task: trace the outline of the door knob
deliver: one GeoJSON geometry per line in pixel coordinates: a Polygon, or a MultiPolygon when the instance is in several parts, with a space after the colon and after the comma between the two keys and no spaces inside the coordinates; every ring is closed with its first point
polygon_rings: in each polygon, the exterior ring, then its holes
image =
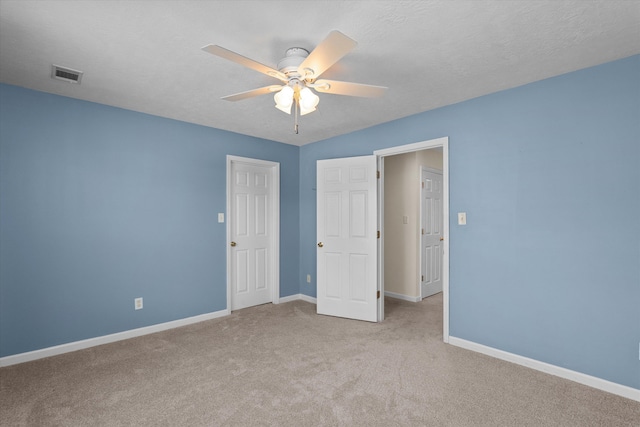
{"type": "Polygon", "coordinates": [[[318,245],[318,247],[322,248],[323,247],[323,243],[321,242],[320,242],[316,245],[318,245]]]}
{"type": "Polygon", "coordinates": [[[235,247],[237,245],[236,242],[232,241],[230,244],[230,246],[235,247]]]}
{"type": "Polygon", "coordinates": [[[443,241],[444,239],[444,237],[440,237],[440,241],[443,241]]]}

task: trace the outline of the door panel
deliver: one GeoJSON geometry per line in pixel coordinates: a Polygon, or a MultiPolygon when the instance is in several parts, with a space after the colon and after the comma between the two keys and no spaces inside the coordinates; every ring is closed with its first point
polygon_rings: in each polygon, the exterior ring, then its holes
{"type": "Polygon", "coordinates": [[[272,288],[270,266],[272,239],[271,225],[270,192],[271,181],[269,167],[238,162],[231,162],[233,180],[230,189],[233,203],[232,209],[231,240],[236,244],[230,249],[231,263],[231,310],[272,302],[272,288]]]}
{"type": "Polygon", "coordinates": [[[350,283],[350,300],[355,301],[366,302],[366,281],[367,273],[366,275],[367,267],[367,255],[361,254],[349,254],[349,263],[350,273],[349,277],[350,283]]]}
{"type": "Polygon", "coordinates": [[[247,250],[237,250],[235,256],[236,264],[236,286],[235,286],[237,295],[248,292],[248,282],[249,278],[248,269],[248,258],[249,258],[247,250]]]}
{"type": "Polygon", "coordinates": [[[421,225],[422,229],[421,242],[421,272],[422,276],[421,287],[421,297],[425,298],[442,291],[442,250],[443,252],[442,240],[443,236],[442,231],[443,225],[442,204],[443,196],[442,175],[422,169],[421,174],[422,187],[421,194],[421,206],[422,212],[421,225]]]}
{"type": "Polygon", "coordinates": [[[324,232],[327,237],[332,237],[336,238],[340,236],[341,224],[340,225],[341,217],[340,213],[341,211],[341,192],[327,192],[325,195],[325,205],[324,232]]]}
{"type": "Polygon", "coordinates": [[[367,223],[368,219],[366,208],[367,206],[367,193],[362,191],[353,191],[349,193],[350,199],[350,220],[349,224],[350,236],[352,238],[366,238],[367,223]]]}
{"type": "Polygon", "coordinates": [[[325,289],[324,298],[331,299],[339,299],[340,297],[341,282],[340,265],[342,257],[340,253],[332,253],[324,251],[323,254],[318,255],[323,257],[324,271],[323,269],[324,277],[324,285],[325,289]]]}
{"type": "Polygon", "coordinates": [[[267,282],[266,278],[268,273],[267,270],[267,252],[264,248],[259,248],[255,250],[255,259],[256,281],[256,290],[260,291],[261,290],[267,289],[267,282]]]}
{"type": "Polygon", "coordinates": [[[235,198],[236,202],[235,207],[235,223],[236,227],[235,234],[236,237],[243,236],[247,236],[248,232],[247,216],[249,203],[248,202],[246,193],[242,194],[236,194],[235,198]]]}
{"type": "Polygon", "coordinates": [[[256,224],[255,225],[255,232],[256,236],[267,236],[268,221],[267,204],[267,195],[262,194],[255,197],[255,214],[254,216],[256,224]]]}
{"type": "Polygon", "coordinates": [[[377,322],[377,193],[376,156],[365,156],[352,158],[321,160],[317,162],[317,236],[318,240],[317,257],[318,284],[317,293],[317,312],[323,314],[377,322]]]}

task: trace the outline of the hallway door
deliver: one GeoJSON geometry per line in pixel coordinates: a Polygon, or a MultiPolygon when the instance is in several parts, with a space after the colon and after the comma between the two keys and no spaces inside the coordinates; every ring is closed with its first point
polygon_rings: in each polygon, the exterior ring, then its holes
{"type": "Polygon", "coordinates": [[[443,185],[442,173],[423,167],[421,171],[421,283],[421,299],[442,292],[443,236],[443,185]]]}

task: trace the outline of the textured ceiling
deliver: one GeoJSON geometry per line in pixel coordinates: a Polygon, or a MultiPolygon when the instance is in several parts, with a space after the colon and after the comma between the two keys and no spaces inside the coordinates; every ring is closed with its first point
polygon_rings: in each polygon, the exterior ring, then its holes
{"type": "Polygon", "coordinates": [[[640,1],[524,1],[113,1],[21,1],[0,0],[0,82],[100,103],[296,145],[302,145],[504,89],[640,53],[640,1]],[[272,95],[236,102],[221,101],[222,96],[279,83],[274,79],[202,51],[202,46],[215,43],[274,68],[288,47],[300,46],[311,50],[334,28],[359,42],[357,47],[321,77],[390,87],[385,96],[374,100],[320,93],[318,111],[300,118],[300,134],[293,133],[293,118],[275,109],[272,95]],[[85,72],[80,85],[50,79],[52,63],[85,72]]]}

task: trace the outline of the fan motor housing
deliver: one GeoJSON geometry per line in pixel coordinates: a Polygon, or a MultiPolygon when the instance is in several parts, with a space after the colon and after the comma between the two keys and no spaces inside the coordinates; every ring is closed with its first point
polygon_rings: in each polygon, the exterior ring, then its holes
{"type": "Polygon", "coordinates": [[[298,70],[299,66],[310,53],[305,49],[300,47],[293,47],[288,49],[285,53],[285,57],[278,62],[277,66],[279,71],[283,73],[288,77],[300,77],[298,70]]]}

